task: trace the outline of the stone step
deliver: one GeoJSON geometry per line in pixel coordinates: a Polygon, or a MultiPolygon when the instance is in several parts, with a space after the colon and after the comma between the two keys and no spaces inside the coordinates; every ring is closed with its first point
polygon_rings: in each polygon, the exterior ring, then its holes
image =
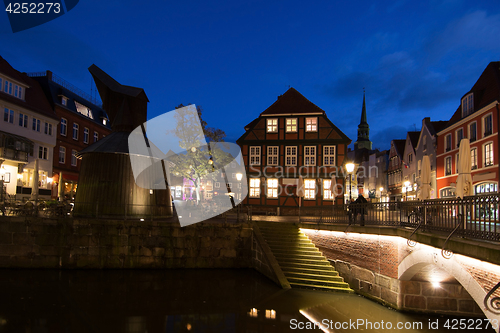
{"type": "Polygon", "coordinates": [[[313,284],[304,283],[300,283],[290,282],[290,286],[295,286],[303,288],[313,289],[327,291],[345,292],[348,293],[354,293],[354,291],[348,287],[341,287],[325,286],[313,284]]]}
{"type": "Polygon", "coordinates": [[[313,274],[317,272],[312,273],[296,272],[287,271],[283,271],[283,272],[287,278],[308,279],[312,279],[328,281],[337,282],[344,282],[343,278],[339,276],[338,275],[338,272],[334,271],[330,271],[331,274],[313,274]],[[337,275],[333,274],[334,272],[337,273],[337,275]]]}
{"type": "Polygon", "coordinates": [[[333,267],[324,266],[313,268],[309,268],[290,266],[283,266],[282,268],[283,272],[298,273],[302,273],[306,274],[307,273],[311,274],[322,275],[339,276],[339,273],[333,269],[333,267]]]}
{"type": "Polygon", "coordinates": [[[293,249],[295,248],[290,249],[284,248],[277,248],[273,250],[274,255],[275,254],[288,253],[307,254],[317,254],[322,255],[322,253],[316,248],[310,247],[312,248],[293,249]]]}
{"type": "Polygon", "coordinates": [[[322,262],[320,261],[316,263],[304,262],[300,262],[278,261],[283,270],[283,267],[306,268],[310,269],[330,267],[331,268],[330,264],[327,262],[322,262]]]}
{"type": "Polygon", "coordinates": [[[285,261],[300,260],[317,261],[321,261],[325,260],[321,253],[310,254],[292,253],[279,253],[273,252],[275,256],[278,261],[282,260],[285,261]]]}
{"type": "Polygon", "coordinates": [[[321,286],[327,286],[341,288],[349,288],[349,287],[348,283],[342,281],[340,282],[326,280],[322,280],[307,278],[303,278],[287,277],[288,280],[290,284],[300,284],[298,283],[307,284],[321,286]]]}

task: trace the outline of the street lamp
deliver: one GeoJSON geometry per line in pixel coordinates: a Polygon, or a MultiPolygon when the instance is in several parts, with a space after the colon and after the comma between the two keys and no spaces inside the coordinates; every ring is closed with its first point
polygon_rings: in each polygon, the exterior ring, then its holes
{"type": "Polygon", "coordinates": [[[408,180],[404,182],[405,190],[404,192],[406,193],[405,196],[405,201],[408,201],[408,189],[410,185],[410,180],[409,182],[408,180]]]}
{"type": "Polygon", "coordinates": [[[352,188],[351,183],[351,179],[352,175],[351,174],[354,170],[355,165],[353,164],[355,163],[347,163],[345,166],[347,171],[349,175],[349,203],[350,203],[352,198],[351,195],[352,188]]]}

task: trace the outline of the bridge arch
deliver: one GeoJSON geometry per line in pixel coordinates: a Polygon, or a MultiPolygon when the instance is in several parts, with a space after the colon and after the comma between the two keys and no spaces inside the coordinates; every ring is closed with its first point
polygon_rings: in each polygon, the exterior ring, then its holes
{"type": "MultiPolygon", "coordinates": [[[[486,263],[479,260],[457,254],[448,259],[444,258],[441,254],[441,249],[421,244],[417,244],[409,254],[402,260],[398,266],[398,279],[403,281],[410,279],[424,268],[431,265],[444,271],[456,279],[461,286],[465,289],[480,308],[488,319],[497,319],[500,323],[500,316],[486,309],[484,305],[484,299],[488,292],[484,288],[465,267],[468,266],[473,268],[478,267],[483,267],[486,263]]],[[[499,332],[498,327],[495,331],[499,332]]]]}

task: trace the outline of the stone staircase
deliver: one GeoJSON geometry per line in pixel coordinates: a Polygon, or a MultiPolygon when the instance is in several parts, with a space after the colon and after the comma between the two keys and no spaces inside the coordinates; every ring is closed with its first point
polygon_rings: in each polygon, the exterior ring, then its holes
{"type": "Polygon", "coordinates": [[[258,226],[263,237],[269,246],[280,266],[285,276],[292,287],[311,288],[326,291],[354,292],[338,273],[333,268],[328,261],[309,239],[305,234],[301,232],[297,226],[290,224],[271,222],[258,222],[258,226]]]}

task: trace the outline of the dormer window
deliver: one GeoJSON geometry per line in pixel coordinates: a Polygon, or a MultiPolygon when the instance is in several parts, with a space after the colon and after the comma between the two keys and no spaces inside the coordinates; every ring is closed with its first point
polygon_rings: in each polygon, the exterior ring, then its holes
{"type": "Polygon", "coordinates": [[[473,93],[471,93],[467,95],[462,99],[462,117],[465,117],[469,115],[474,111],[473,108],[473,93]]]}
{"type": "Polygon", "coordinates": [[[86,106],[81,104],[76,101],[75,102],[76,108],[78,113],[79,113],[91,119],[94,119],[93,116],[92,110],[86,106]]]}
{"type": "Polygon", "coordinates": [[[63,106],[67,106],[68,98],[64,96],[61,96],[61,103],[63,106]]]}
{"type": "Polygon", "coordinates": [[[21,86],[6,79],[2,79],[0,76],[0,91],[4,91],[3,92],[13,96],[22,100],[24,100],[24,96],[25,88],[21,86]]]}

